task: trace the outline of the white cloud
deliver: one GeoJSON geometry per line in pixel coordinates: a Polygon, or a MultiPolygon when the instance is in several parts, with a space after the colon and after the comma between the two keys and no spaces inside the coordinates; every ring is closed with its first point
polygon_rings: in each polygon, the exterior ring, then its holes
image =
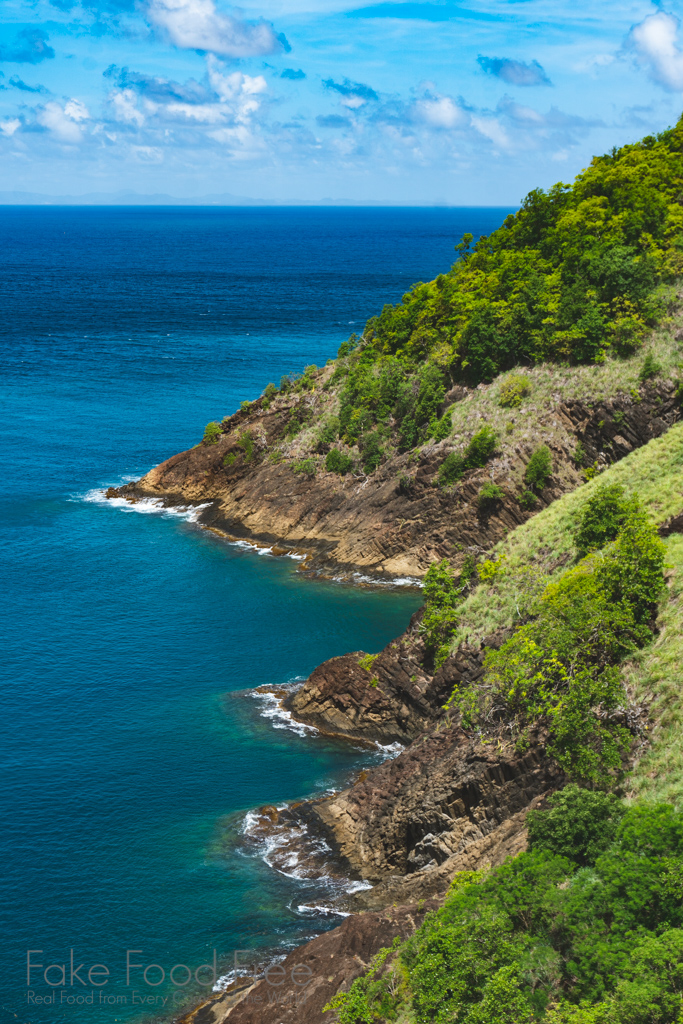
{"type": "Polygon", "coordinates": [[[511,148],[511,141],[507,133],[504,128],[497,119],[487,117],[473,116],[471,120],[474,127],[479,133],[501,148],[506,149],[511,148]]]}
{"type": "Polygon", "coordinates": [[[78,100],[71,99],[62,107],[57,101],[50,101],[37,110],[36,121],[51,132],[60,141],[72,144],[76,144],[82,141],[83,135],[80,122],[88,119],[90,115],[83,103],[78,100]]]}
{"type": "Polygon", "coordinates": [[[680,23],[677,18],[662,10],[645,18],[642,22],[632,27],[626,40],[625,46],[634,53],[639,63],[647,68],[652,79],[666,89],[672,91],[683,91],[683,53],[677,44],[677,35],[680,23]]]}
{"type": "Polygon", "coordinates": [[[464,110],[450,97],[446,96],[439,97],[427,97],[416,102],[414,108],[417,119],[433,127],[438,128],[450,129],[462,127],[468,123],[468,117],[464,110]]]}
{"type": "Polygon", "coordinates": [[[148,0],[146,12],[149,21],[164,33],[173,44],[179,48],[201,50],[232,58],[266,55],[279,52],[287,48],[283,38],[276,35],[271,24],[262,19],[254,22],[244,21],[218,11],[213,0],[148,0]]]}
{"type": "Polygon", "coordinates": [[[115,90],[110,95],[110,100],[114,109],[114,115],[117,121],[134,124],[139,127],[143,124],[145,119],[143,114],[137,107],[137,95],[133,89],[127,88],[120,90],[115,90]]]}
{"type": "Polygon", "coordinates": [[[16,131],[21,127],[21,121],[17,118],[13,118],[0,123],[0,130],[5,135],[9,137],[13,136],[16,131]]]}
{"type": "Polygon", "coordinates": [[[209,82],[211,86],[220,99],[221,103],[227,105],[237,121],[246,121],[260,108],[260,102],[256,97],[267,90],[267,82],[263,76],[250,76],[237,71],[226,73],[223,65],[214,56],[210,55],[207,59],[207,70],[209,82]]]}

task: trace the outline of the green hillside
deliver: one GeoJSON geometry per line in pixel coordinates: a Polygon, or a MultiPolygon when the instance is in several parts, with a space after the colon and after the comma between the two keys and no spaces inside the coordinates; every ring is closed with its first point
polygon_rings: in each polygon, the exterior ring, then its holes
{"type": "Polygon", "coordinates": [[[376,353],[415,361],[427,358],[449,368],[455,378],[478,384],[517,364],[550,361],[578,363],[602,361],[608,351],[624,354],[633,351],[648,324],[652,324],[666,304],[666,288],[683,270],[683,155],[683,123],[674,128],[595,158],[571,186],[559,183],[547,191],[532,190],[516,215],[510,215],[496,232],[472,245],[472,236],[466,236],[459,247],[461,257],[450,271],[428,284],[417,284],[398,306],[386,306],[379,316],[368,321],[364,336],[376,353]]]}
{"type": "Polygon", "coordinates": [[[380,953],[367,974],[331,1002],[341,1024],[399,1021],[403,1024],[532,1024],[674,1024],[683,1020],[683,837],[683,797],[683,536],[674,533],[660,541],[657,527],[683,511],[683,424],[678,425],[516,529],[478,569],[479,583],[463,601],[458,580],[444,563],[434,569],[426,585],[428,608],[457,624],[450,646],[505,626],[512,632],[499,650],[488,653],[484,679],[456,690],[451,704],[465,727],[493,740],[501,726],[524,746],[526,725],[542,719],[550,731],[548,750],[582,786],[572,784],[551,799],[551,809],[530,815],[530,849],[492,872],[458,874],[442,909],[430,915],[414,937],[380,953]]]}

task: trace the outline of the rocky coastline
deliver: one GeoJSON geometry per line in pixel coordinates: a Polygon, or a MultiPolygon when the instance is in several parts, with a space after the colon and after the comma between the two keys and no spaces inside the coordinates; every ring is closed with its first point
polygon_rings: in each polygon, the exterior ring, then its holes
{"type": "MultiPolygon", "coordinates": [[[[263,807],[256,812],[260,830],[289,836],[282,849],[294,851],[313,873],[328,869],[310,848],[310,836],[322,837],[339,872],[369,885],[337,899],[334,909],[347,915],[340,926],[313,939],[282,961],[286,969],[305,962],[313,972],[305,996],[293,981],[278,989],[276,1001],[265,977],[213,997],[182,1018],[182,1024],[278,1024],[282,1021],[321,1022],[323,1005],[368,968],[371,958],[397,936],[406,937],[441,900],[456,872],[495,866],[526,847],[525,816],[567,781],[546,751],[546,737],[540,728],[516,743],[503,728],[485,737],[461,726],[458,716],[444,707],[455,685],[480,678],[486,649],[500,646],[508,636],[504,629],[475,643],[464,642],[436,669],[423,640],[422,609],[413,616],[407,630],[377,655],[354,652],[326,661],[296,690],[275,694],[294,720],[328,735],[366,744],[400,745],[398,755],[361,775],[347,790],[282,809],[263,807]]],[[[271,548],[274,554],[298,554],[301,569],[335,577],[418,580],[433,561],[446,557],[457,567],[468,552],[479,559],[510,531],[584,481],[573,458],[578,443],[596,465],[608,465],[663,433],[681,417],[675,381],[660,380],[594,405],[573,401],[558,402],[546,415],[555,427],[550,440],[554,473],[539,495],[534,512],[521,509],[513,481],[522,477],[532,445],[505,449],[484,469],[467,474],[456,489],[435,487],[438,468],[448,449],[444,444],[423,447],[416,462],[397,454],[370,476],[345,478],[332,473],[294,474],[290,466],[262,460],[225,466],[246,420],[259,422],[266,444],[277,438],[291,406],[259,408],[228,418],[218,444],[201,445],[172,457],[135,482],[109,493],[133,501],[151,497],[166,503],[203,505],[198,524],[223,536],[271,548]],[[505,496],[492,515],[481,517],[475,499],[482,480],[505,479],[505,496]]],[[[460,388],[453,401],[467,401],[467,390],[460,388]]]]}

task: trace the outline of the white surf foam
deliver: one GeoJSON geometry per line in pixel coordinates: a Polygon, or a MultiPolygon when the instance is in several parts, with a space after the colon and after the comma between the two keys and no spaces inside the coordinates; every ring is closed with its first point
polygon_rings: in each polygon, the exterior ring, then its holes
{"type": "Polygon", "coordinates": [[[134,512],[140,514],[159,514],[166,517],[179,518],[189,522],[196,522],[204,508],[208,507],[210,503],[191,506],[166,506],[161,499],[149,498],[151,497],[137,499],[133,502],[122,497],[106,498],[106,488],[98,488],[88,491],[83,497],[84,501],[113,507],[128,512],[134,512]]]}
{"type": "Polygon", "coordinates": [[[266,691],[264,692],[254,691],[250,694],[254,699],[261,700],[263,705],[260,711],[260,716],[269,720],[273,728],[288,730],[302,737],[318,733],[318,729],[312,726],[295,721],[289,711],[283,708],[281,698],[274,693],[266,691]]]}

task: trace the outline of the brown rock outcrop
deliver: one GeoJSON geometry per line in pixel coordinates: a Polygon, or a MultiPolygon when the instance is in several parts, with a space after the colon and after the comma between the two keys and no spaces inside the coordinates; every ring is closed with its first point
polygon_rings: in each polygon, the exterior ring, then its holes
{"type": "Polygon", "coordinates": [[[528,736],[529,748],[519,751],[501,732],[497,739],[484,743],[444,718],[439,728],[425,734],[394,759],[364,774],[352,787],[327,799],[301,805],[296,814],[308,821],[318,819],[335,851],[356,877],[379,882],[391,875],[404,875],[433,869],[453,857],[464,863],[476,847],[484,858],[495,844],[495,833],[518,814],[526,812],[535,800],[562,784],[563,776],[553,761],[545,755],[544,736],[540,733],[528,736]]]}
{"type": "Polygon", "coordinates": [[[394,907],[381,913],[369,913],[348,917],[340,927],[321,935],[289,954],[284,960],[267,971],[265,977],[247,990],[235,1006],[235,997],[229,994],[208,1001],[183,1018],[178,1024],[221,1024],[228,1019],[231,1024],[284,1024],[291,1021],[297,1024],[318,1024],[325,1019],[322,1015],[323,1008],[338,991],[348,991],[354,979],[366,971],[373,956],[382,948],[390,945],[396,937],[407,938],[421,923],[428,912],[439,907],[439,901],[432,900],[419,905],[394,907]]]}
{"type": "MultiPolygon", "coordinates": [[[[310,394],[278,399],[266,410],[261,401],[225,420],[219,441],[174,455],[137,481],[115,491],[127,497],[154,496],[173,504],[207,503],[199,522],[231,537],[311,552],[308,567],[335,574],[359,571],[385,577],[422,577],[433,560],[456,557],[464,547],[485,551],[531,514],[522,510],[517,499],[533,443],[511,443],[502,438],[500,455],[484,469],[469,472],[455,488],[443,489],[434,485],[440,464],[451,449],[447,441],[427,446],[413,454],[393,455],[373,473],[341,476],[325,471],[321,461],[314,476],[294,471],[296,460],[270,462],[265,453],[282,440],[289,419],[314,399],[310,394]],[[492,478],[506,494],[489,515],[482,518],[477,505],[479,489],[492,478]],[[240,436],[248,428],[254,445],[248,458],[240,436]]],[[[589,462],[611,463],[666,430],[681,414],[673,381],[643,385],[637,395],[620,395],[592,406],[580,401],[559,402],[537,427],[550,432],[555,474],[540,497],[539,509],[582,482],[572,457],[579,439],[589,462]]]]}

